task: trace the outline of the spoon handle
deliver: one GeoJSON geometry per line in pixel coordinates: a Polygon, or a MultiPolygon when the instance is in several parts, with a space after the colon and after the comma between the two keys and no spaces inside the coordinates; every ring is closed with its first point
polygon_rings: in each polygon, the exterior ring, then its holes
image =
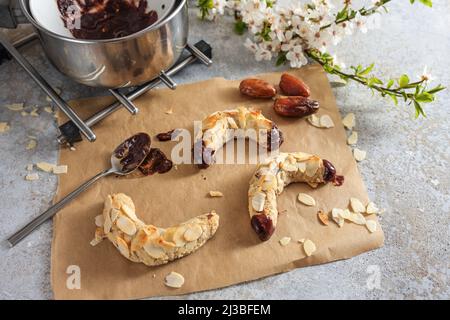
{"type": "Polygon", "coordinates": [[[109,169],[98,174],[86,182],[55,204],[35,218],[21,229],[14,234],[10,237],[8,239],[9,244],[13,247],[26,237],[39,226],[47,220],[52,217],[67,204],[77,197],[80,194],[100,179],[106,176],[115,172],[113,169],[109,169]]]}

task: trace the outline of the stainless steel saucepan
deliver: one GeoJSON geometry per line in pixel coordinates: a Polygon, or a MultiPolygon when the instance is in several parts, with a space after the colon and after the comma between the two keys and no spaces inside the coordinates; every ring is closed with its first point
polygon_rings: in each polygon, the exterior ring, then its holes
{"type": "MultiPolygon", "coordinates": [[[[89,40],[79,39],[54,33],[41,26],[35,19],[30,10],[30,0],[15,0],[20,6],[21,12],[28,22],[32,24],[38,34],[44,49],[48,57],[58,70],[72,79],[82,84],[95,87],[116,88],[136,86],[147,82],[159,76],[162,72],[167,70],[177,61],[187,44],[188,32],[188,21],[187,0],[176,0],[172,9],[164,18],[159,20],[154,24],[136,33],[120,38],[104,40],[89,40]]],[[[17,12],[11,12],[17,16],[18,5],[8,6],[17,12]]],[[[4,4],[6,0],[0,0],[0,8],[4,4]]],[[[14,20],[8,22],[14,25],[14,20]]]]}

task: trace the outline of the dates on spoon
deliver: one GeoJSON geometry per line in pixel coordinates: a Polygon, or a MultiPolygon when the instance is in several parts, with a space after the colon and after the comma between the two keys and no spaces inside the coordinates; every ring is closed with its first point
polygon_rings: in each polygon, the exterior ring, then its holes
{"type": "Polygon", "coordinates": [[[319,111],[319,102],[302,96],[290,96],[288,97],[281,97],[276,99],[274,105],[274,109],[276,113],[282,116],[287,117],[291,117],[300,118],[311,115],[319,111]]]}

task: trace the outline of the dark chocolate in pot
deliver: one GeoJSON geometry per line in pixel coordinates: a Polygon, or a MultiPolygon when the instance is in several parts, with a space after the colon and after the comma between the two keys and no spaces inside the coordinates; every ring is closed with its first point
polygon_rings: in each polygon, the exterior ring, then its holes
{"type": "Polygon", "coordinates": [[[66,28],[67,26],[75,38],[84,39],[112,39],[127,36],[142,30],[153,24],[159,19],[156,11],[152,11],[146,12],[148,4],[146,0],[141,0],[136,5],[134,0],[56,0],[66,28]],[[78,13],[81,17],[78,25],[74,20],[75,15],[73,8],[77,8],[78,13]]]}
{"type": "Polygon", "coordinates": [[[139,133],[129,138],[116,148],[114,152],[114,156],[119,159],[122,166],[124,172],[131,171],[135,169],[142,163],[149,153],[151,149],[151,139],[149,135],[145,133],[139,133]]]}

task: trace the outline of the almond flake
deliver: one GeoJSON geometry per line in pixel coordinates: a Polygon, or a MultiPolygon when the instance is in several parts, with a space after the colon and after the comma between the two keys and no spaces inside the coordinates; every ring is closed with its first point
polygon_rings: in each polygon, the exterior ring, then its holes
{"type": "Polygon", "coordinates": [[[348,136],[347,143],[349,145],[356,145],[358,140],[358,133],[355,131],[353,131],[349,137],[348,136]]]}
{"type": "Polygon", "coordinates": [[[144,248],[145,252],[153,258],[156,259],[160,259],[164,257],[166,255],[164,249],[160,247],[158,247],[150,243],[146,244],[145,243],[144,248]]]}
{"type": "Polygon", "coordinates": [[[333,128],[335,125],[332,119],[329,115],[324,115],[320,117],[320,126],[324,128],[333,128]]]}
{"type": "Polygon", "coordinates": [[[203,229],[199,225],[195,225],[195,226],[188,228],[184,233],[184,239],[188,242],[196,241],[196,240],[200,238],[200,237],[203,233],[203,229]]]}
{"type": "Polygon", "coordinates": [[[320,120],[317,116],[313,114],[314,115],[309,116],[307,119],[310,124],[316,127],[321,128],[320,120]]]}
{"type": "Polygon", "coordinates": [[[33,108],[31,112],[30,113],[29,112],[30,116],[36,117],[39,117],[38,108],[33,108]]]}
{"type": "Polygon", "coordinates": [[[30,181],[34,181],[39,180],[39,175],[36,173],[32,173],[30,174],[29,174],[25,176],[25,180],[30,181]]]}
{"type": "Polygon", "coordinates": [[[304,238],[297,240],[298,243],[302,243],[302,245],[305,241],[305,239],[304,238]]]}
{"type": "Polygon", "coordinates": [[[209,196],[214,198],[215,197],[222,197],[224,196],[222,192],[216,191],[210,191],[209,194],[209,196]]]}
{"type": "Polygon", "coordinates": [[[312,255],[316,250],[316,246],[311,240],[307,239],[303,244],[303,247],[305,252],[308,257],[312,255]]]}
{"type": "Polygon", "coordinates": [[[172,288],[181,288],[183,285],[185,281],[184,277],[180,274],[176,272],[172,272],[165,277],[165,285],[172,288]]]}
{"type": "Polygon", "coordinates": [[[53,109],[50,107],[46,107],[45,106],[44,111],[48,113],[53,113],[53,109]]]}
{"type": "Polygon", "coordinates": [[[318,218],[321,222],[324,225],[328,226],[329,224],[329,220],[328,215],[323,212],[324,211],[319,211],[317,214],[318,218]]]}
{"type": "Polygon", "coordinates": [[[25,117],[29,115],[29,113],[25,111],[22,111],[21,114],[22,117],[25,117]]]}
{"type": "Polygon", "coordinates": [[[265,202],[266,196],[264,193],[260,192],[259,192],[255,194],[252,199],[252,205],[253,209],[257,212],[262,212],[264,209],[265,202]]]}
{"type": "Polygon", "coordinates": [[[316,204],[316,203],[315,199],[311,196],[307,194],[303,193],[299,193],[298,196],[298,200],[305,205],[310,206],[315,206],[316,204]]]}
{"type": "Polygon", "coordinates": [[[172,115],[174,112],[172,108],[171,108],[168,110],[164,112],[168,115],[172,115]]]}
{"type": "Polygon", "coordinates": [[[354,113],[350,113],[346,115],[342,121],[343,124],[347,129],[352,130],[355,125],[355,117],[354,113]]]}
{"type": "Polygon", "coordinates": [[[351,214],[348,219],[350,221],[356,224],[360,225],[364,225],[366,224],[366,220],[364,216],[360,213],[351,213],[351,214]]]}
{"type": "Polygon", "coordinates": [[[6,122],[0,122],[0,133],[4,133],[10,130],[10,127],[8,123],[6,122]]]}
{"type": "Polygon", "coordinates": [[[128,245],[125,240],[119,237],[116,238],[117,247],[122,255],[128,258],[130,257],[130,253],[129,250],[128,245]]]}
{"type": "Polygon", "coordinates": [[[16,103],[14,104],[6,105],[7,108],[12,111],[22,111],[24,107],[24,104],[22,103],[16,103]]]}
{"type": "Polygon", "coordinates": [[[68,166],[66,165],[61,165],[57,166],[54,166],[53,169],[53,173],[57,175],[62,174],[66,174],[68,171],[68,166]]]}
{"type": "Polygon", "coordinates": [[[353,211],[357,213],[361,213],[366,211],[366,208],[359,199],[352,197],[350,199],[350,204],[353,211]]]}
{"type": "Polygon", "coordinates": [[[355,148],[353,152],[355,160],[359,161],[358,162],[362,161],[366,159],[367,152],[359,149],[357,148],[355,148]]]}
{"type": "Polygon", "coordinates": [[[36,164],[37,168],[41,170],[42,171],[49,173],[53,171],[54,165],[46,162],[40,162],[36,164]]]}
{"type": "Polygon", "coordinates": [[[36,148],[37,144],[37,141],[35,140],[30,140],[27,145],[26,148],[26,150],[31,150],[35,148],[36,148]]]}
{"type": "Polygon", "coordinates": [[[332,217],[334,221],[338,224],[338,226],[342,228],[345,222],[344,218],[342,218],[343,212],[344,210],[337,208],[333,208],[332,211],[332,217]]]}
{"type": "Polygon", "coordinates": [[[366,221],[366,225],[367,229],[371,232],[369,233],[374,233],[377,229],[377,224],[375,220],[368,220],[366,221]]]}
{"type": "Polygon", "coordinates": [[[366,208],[366,213],[369,214],[375,214],[380,212],[380,211],[375,204],[376,203],[370,202],[369,202],[366,208]]]}
{"type": "Polygon", "coordinates": [[[291,239],[290,237],[284,237],[279,240],[280,245],[285,246],[286,246],[290,243],[291,239]]]}
{"type": "Polygon", "coordinates": [[[98,227],[103,227],[104,223],[104,219],[103,215],[99,215],[95,217],[95,225],[98,227]]]}
{"type": "Polygon", "coordinates": [[[124,216],[120,216],[117,220],[117,222],[116,223],[118,228],[126,234],[132,236],[136,233],[137,230],[135,225],[132,220],[124,216]]]}

